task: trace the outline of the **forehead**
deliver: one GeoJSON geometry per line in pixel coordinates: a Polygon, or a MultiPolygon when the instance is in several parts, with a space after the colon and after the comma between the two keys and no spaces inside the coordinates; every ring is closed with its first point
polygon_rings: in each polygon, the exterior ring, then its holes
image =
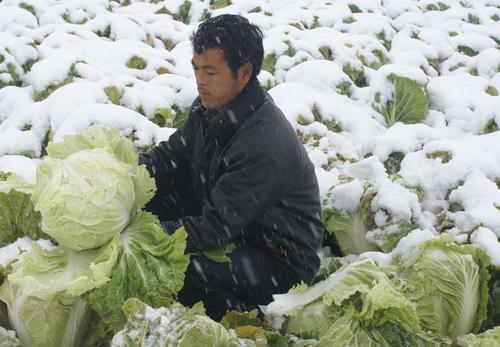
{"type": "Polygon", "coordinates": [[[224,65],[228,65],[227,61],[225,57],[224,53],[221,48],[217,47],[212,47],[207,49],[202,53],[198,53],[194,52],[192,62],[198,66],[209,65],[217,66],[224,65]]]}

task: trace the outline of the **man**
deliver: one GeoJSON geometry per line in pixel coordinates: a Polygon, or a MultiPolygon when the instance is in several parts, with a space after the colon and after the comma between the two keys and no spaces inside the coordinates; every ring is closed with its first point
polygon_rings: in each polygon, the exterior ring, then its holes
{"type": "Polygon", "coordinates": [[[207,20],[201,24],[191,38],[194,50],[192,61],[199,96],[193,103],[186,123],[168,139],[140,158],[155,179],[159,191],[146,208],[160,217],[166,232],[171,233],[182,224],[188,234],[186,253],[195,253],[234,244],[235,248],[229,255],[230,262],[216,262],[200,255],[192,256],[186,275],[184,287],[179,294],[179,302],[189,306],[202,300],[208,315],[217,321],[229,310],[247,311],[270,302],[274,293],[282,293],[301,281],[310,282],[319,267],[317,252],[324,236],[324,228],[320,219],[320,206],[318,188],[313,165],[290,124],[257,80],[263,58],[262,31],[245,18],[234,15],[221,15],[207,20]]]}

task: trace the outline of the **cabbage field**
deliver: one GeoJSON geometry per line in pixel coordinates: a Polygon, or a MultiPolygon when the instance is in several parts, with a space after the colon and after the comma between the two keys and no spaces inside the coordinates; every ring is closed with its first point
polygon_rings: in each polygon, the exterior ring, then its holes
{"type": "MultiPolygon", "coordinates": [[[[500,347],[500,0],[0,0],[0,347],[54,347],[213,347],[460,346],[500,347]],[[144,166],[138,165],[138,154],[165,140],[185,121],[189,107],[197,94],[191,63],[192,50],[189,38],[201,20],[224,13],[241,14],[263,29],[265,56],[259,80],[285,114],[314,163],[322,201],[322,217],[328,233],[336,238],[343,257],[333,256],[329,248],[320,249],[321,267],[312,285],[299,284],[287,293],[276,293],[273,303],[262,307],[264,320],[255,313],[230,312],[218,323],[205,315],[202,303],[187,308],[176,302],[176,294],[182,287],[189,256],[184,254],[186,234],[182,228],[172,235],[165,234],[155,216],[140,209],[153,197],[156,187],[144,166]]],[[[227,249],[201,255],[224,262],[227,249]]]]}

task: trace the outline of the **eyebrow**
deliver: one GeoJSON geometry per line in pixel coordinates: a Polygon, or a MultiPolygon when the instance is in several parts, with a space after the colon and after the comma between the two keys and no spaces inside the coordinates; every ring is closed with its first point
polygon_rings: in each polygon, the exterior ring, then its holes
{"type": "Polygon", "coordinates": [[[216,70],[217,68],[215,66],[207,64],[205,65],[203,65],[199,67],[195,64],[194,60],[191,60],[191,65],[192,63],[193,67],[197,67],[203,69],[212,69],[216,70]]]}

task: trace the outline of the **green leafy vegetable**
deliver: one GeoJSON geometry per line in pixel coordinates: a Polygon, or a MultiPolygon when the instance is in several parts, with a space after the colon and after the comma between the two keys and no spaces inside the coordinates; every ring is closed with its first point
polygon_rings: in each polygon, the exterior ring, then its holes
{"type": "Polygon", "coordinates": [[[75,250],[83,250],[102,246],[123,230],[130,221],[131,213],[142,205],[136,202],[136,191],[140,187],[135,187],[132,167],[120,161],[113,155],[103,149],[81,150],[63,159],[46,158],[38,167],[37,176],[38,184],[33,195],[36,210],[40,211],[42,218],[42,229],[60,244],[75,250]]]}
{"type": "Polygon", "coordinates": [[[373,261],[367,259],[344,266],[325,280],[317,283],[308,289],[302,287],[293,289],[286,294],[275,295],[272,303],[265,307],[264,312],[272,316],[286,315],[284,332],[306,338],[320,339],[319,346],[395,346],[410,345],[439,346],[442,339],[432,335],[422,334],[416,309],[414,303],[406,297],[404,283],[392,272],[386,272],[377,266],[373,261]]]}
{"type": "Polygon", "coordinates": [[[121,306],[128,298],[135,297],[154,307],[168,306],[174,301],[176,294],[182,287],[184,283],[184,276],[189,260],[184,254],[187,234],[183,229],[179,229],[172,236],[165,234],[157,218],[148,212],[140,212],[134,217],[129,226],[120,234],[121,248],[118,261],[115,267],[110,281],[90,294],[89,299],[91,307],[96,311],[106,324],[117,330],[123,326],[125,319],[121,311],[121,306]]]}
{"type": "Polygon", "coordinates": [[[500,326],[498,326],[478,335],[470,334],[458,337],[456,343],[457,347],[495,347],[499,345],[500,341],[500,326]]]}
{"type": "Polygon", "coordinates": [[[33,97],[35,101],[41,101],[45,99],[51,95],[54,91],[63,86],[69,84],[73,82],[75,78],[79,76],[79,74],[76,68],[76,64],[80,63],[82,61],[75,61],[71,66],[65,78],[62,82],[51,84],[45,87],[45,89],[39,90],[34,89],[34,95],[33,97]]]}
{"type": "Polygon", "coordinates": [[[353,212],[348,212],[333,208],[325,208],[322,213],[322,218],[325,224],[326,230],[335,237],[338,242],[341,249],[344,254],[359,254],[368,251],[378,251],[379,249],[376,245],[370,242],[366,239],[366,233],[374,226],[373,215],[371,211],[371,202],[375,195],[373,192],[367,192],[362,196],[359,206],[357,210],[353,212]]]}
{"type": "Polygon", "coordinates": [[[426,157],[430,159],[441,159],[441,162],[444,164],[448,163],[452,158],[452,154],[450,152],[443,150],[437,150],[435,151],[426,153],[426,157]]]}
{"type": "Polygon", "coordinates": [[[230,0],[210,0],[209,5],[210,3],[210,8],[214,10],[226,7],[232,4],[232,1],[230,0]]]}
{"type": "Polygon", "coordinates": [[[120,103],[120,94],[118,90],[115,86],[104,87],[104,91],[106,95],[113,104],[119,105],[120,103]]]}
{"type": "Polygon", "coordinates": [[[49,156],[38,167],[37,178],[38,184],[33,194],[36,209],[42,214],[42,229],[64,246],[77,250],[99,247],[121,232],[129,222],[131,215],[154,196],[154,181],[143,166],[137,166],[138,161],[136,152],[131,142],[119,135],[117,131],[93,126],[78,135],[66,136],[62,142],[48,144],[47,151],[49,156]]]}
{"type": "Polygon", "coordinates": [[[139,56],[135,55],[134,56],[130,58],[126,65],[130,68],[133,69],[143,70],[144,69],[147,67],[147,63],[146,60],[139,56]]]}
{"type": "Polygon", "coordinates": [[[204,315],[202,306],[196,305],[192,308],[188,308],[176,303],[167,308],[163,307],[155,309],[132,297],[123,304],[123,310],[128,319],[125,327],[114,336],[111,345],[113,347],[144,347],[148,346],[165,347],[256,347],[252,341],[240,339],[230,334],[223,326],[204,315]]]}
{"type": "Polygon", "coordinates": [[[5,180],[0,180],[0,247],[6,246],[21,237],[27,236],[33,239],[41,238],[44,235],[39,227],[41,218],[40,213],[34,210],[34,206],[31,200],[31,195],[34,185],[27,182],[19,176],[12,174],[7,174],[5,180]]]}
{"type": "Polygon", "coordinates": [[[374,108],[385,117],[384,118],[388,127],[392,126],[397,122],[402,122],[408,124],[418,123],[423,121],[427,117],[429,108],[429,101],[425,89],[420,86],[416,81],[408,78],[395,75],[392,75],[388,77],[394,83],[394,90],[392,99],[388,100],[383,104],[375,102],[374,108]]]}
{"type": "Polygon", "coordinates": [[[389,175],[393,175],[397,174],[400,170],[401,166],[401,163],[405,156],[405,153],[397,151],[396,152],[392,152],[384,162],[384,166],[386,170],[389,175]]]}
{"type": "Polygon", "coordinates": [[[63,141],[57,142],[50,142],[47,147],[47,153],[50,157],[64,159],[74,153],[82,150],[99,148],[107,151],[126,164],[138,165],[137,151],[134,147],[132,141],[121,135],[117,129],[111,129],[95,125],[91,125],[80,133],[75,135],[68,135],[64,136],[63,141]]]}
{"type": "Polygon", "coordinates": [[[8,330],[2,327],[0,327],[0,347],[20,347],[20,341],[18,340],[14,331],[8,330]]]}
{"type": "Polygon", "coordinates": [[[488,271],[489,259],[480,249],[470,245],[458,245],[453,242],[453,238],[447,234],[443,234],[440,238],[428,240],[420,244],[416,251],[406,252],[395,260],[407,282],[416,289],[412,295],[417,304],[417,310],[423,329],[452,338],[465,334],[477,332],[486,317],[486,313],[488,297],[488,281],[490,276],[488,271]]]}
{"type": "Polygon", "coordinates": [[[17,261],[12,264],[12,270],[0,288],[0,299],[7,304],[9,320],[11,325],[16,331],[20,340],[25,347],[38,346],[70,347],[79,346],[84,336],[90,317],[90,310],[85,294],[91,290],[102,285],[107,282],[117,259],[119,248],[119,239],[115,238],[105,246],[98,249],[78,252],[59,247],[46,251],[33,242],[33,251],[22,253],[17,261]]]}

